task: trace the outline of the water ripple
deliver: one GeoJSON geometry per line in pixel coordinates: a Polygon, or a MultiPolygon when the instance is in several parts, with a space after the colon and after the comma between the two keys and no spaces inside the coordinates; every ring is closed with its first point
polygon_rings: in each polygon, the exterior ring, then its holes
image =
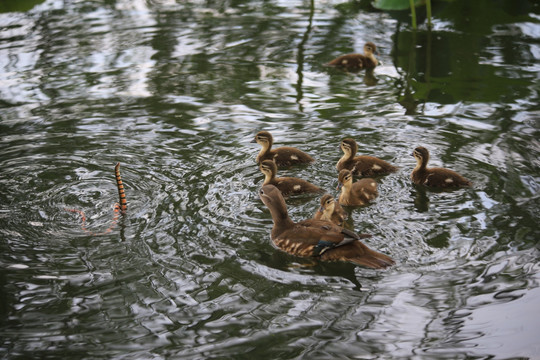
{"type": "MultiPolygon", "coordinates": [[[[494,6],[482,20],[472,24],[450,14],[462,14],[463,1],[450,2],[443,12],[434,12],[434,31],[412,31],[398,13],[374,12],[357,3],[318,3],[312,9],[302,1],[222,3],[118,1],[110,3],[46,1],[27,13],[0,13],[0,265],[4,322],[0,329],[0,346],[11,357],[140,358],[277,357],[281,358],[398,357],[447,357],[532,356],[535,344],[525,335],[538,333],[532,305],[538,298],[538,209],[537,72],[536,14],[511,15],[494,6]],[[353,136],[360,145],[359,153],[381,157],[401,167],[397,173],[376,179],[381,195],[369,206],[353,209],[347,227],[374,235],[365,244],[396,259],[396,266],[381,272],[344,263],[321,263],[284,254],[270,243],[271,216],[256,194],[264,178],[254,161],[260,146],[250,143],[258,130],[272,131],[276,146],[297,146],[316,157],[315,164],[281,170],[279,175],[305,178],[335,195],[340,139],[353,136]],[[455,169],[473,181],[473,188],[439,192],[412,185],[409,175],[416,163],[410,151],[420,144],[430,148],[431,165],[455,169]],[[327,68],[321,65],[340,53],[359,51],[367,39],[378,43],[382,64],[371,77],[327,68]],[[80,217],[64,208],[84,210],[89,231],[100,232],[110,226],[118,197],[113,170],[119,161],[129,207],[112,232],[95,237],[82,230],[80,217]]],[[[306,195],[287,199],[290,216],[296,221],[312,217],[319,204],[319,196],[306,195]]]]}

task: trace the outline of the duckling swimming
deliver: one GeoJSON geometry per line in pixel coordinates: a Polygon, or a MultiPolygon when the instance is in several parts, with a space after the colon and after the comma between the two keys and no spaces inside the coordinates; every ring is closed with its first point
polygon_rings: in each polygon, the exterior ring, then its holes
{"type": "Polygon", "coordinates": [[[412,154],[415,158],[417,163],[411,174],[411,178],[414,183],[418,185],[423,185],[436,188],[447,188],[470,187],[473,183],[458,173],[452,170],[444,168],[428,168],[427,166],[429,159],[429,152],[425,147],[420,146],[415,148],[412,154]]]}
{"type": "Polygon", "coordinates": [[[348,218],[348,214],[334,198],[330,194],[326,194],[321,197],[320,202],[320,207],[314,215],[313,219],[318,220],[324,220],[329,221],[339,226],[343,226],[344,222],[348,218]]]}
{"type": "Polygon", "coordinates": [[[273,144],[273,137],[268,131],[259,131],[252,142],[255,142],[262,146],[256,160],[259,165],[263,160],[273,160],[278,167],[310,163],[314,161],[312,157],[306,153],[294,147],[280,147],[275,149],[271,149],[273,144]]]}
{"type": "Polygon", "coordinates": [[[277,187],[285,197],[291,194],[314,193],[318,193],[323,191],[321,188],[305,180],[291,177],[277,177],[277,166],[272,160],[263,160],[260,166],[261,172],[265,175],[265,179],[263,185],[271,184],[277,187]]]}
{"type": "Polygon", "coordinates": [[[306,220],[295,223],[289,217],[284,199],[280,191],[274,185],[265,185],[260,189],[259,196],[270,211],[274,223],[271,233],[271,238],[275,246],[284,251],[293,255],[304,257],[314,257],[324,261],[346,261],[376,269],[385,268],[394,264],[394,260],[388,256],[370,249],[359,240],[363,238],[370,237],[370,235],[360,235],[324,220],[306,220]]]}
{"type": "Polygon", "coordinates": [[[364,54],[355,53],[343,55],[336,58],[325,65],[332,66],[336,67],[343,68],[350,71],[358,71],[364,69],[373,69],[378,65],[378,61],[373,54],[378,54],[376,45],[372,42],[368,42],[363,46],[364,54]]]}
{"type": "Polygon", "coordinates": [[[339,204],[346,206],[362,206],[367,204],[378,196],[377,184],[374,179],[369,178],[365,178],[353,183],[353,176],[351,171],[343,168],[338,175],[338,183],[339,181],[338,189],[341,188],[341,193],[339,197],[339,204]]]}
{"type": "Polygon", "coordinates": [[[379,158],[366,155],[355,156],[358,150],[358,146],[355,140],[351,138],[341,140],[340,147],[344,154],[340,159],[336,165],[337,170],[340,171],[346,169],[350,170],[354,175],[363,176],[369,176],[386,175],[397,171],[398,168],[379,158]]]}

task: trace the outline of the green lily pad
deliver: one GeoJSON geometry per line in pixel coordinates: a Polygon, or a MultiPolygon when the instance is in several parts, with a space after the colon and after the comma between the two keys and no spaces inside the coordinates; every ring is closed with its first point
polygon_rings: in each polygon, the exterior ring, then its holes
{"type": "MultiPolygon", "coordinates": [[[[410,5],[410,0],[374,0],[372,4],[375,8],[382,10],[404,10],[409,9],[410,5]]],[[[414,0],[415,6],[419,6],[425,4],[425,0],[414,0]]]]}
{"type": "Polygon", "coordinates": [[[4,1],[0,1],[0,13],[15,12],[25,12],[30,10],[36,5],[44,2],[44,0],[6,0],[4,1]]]}

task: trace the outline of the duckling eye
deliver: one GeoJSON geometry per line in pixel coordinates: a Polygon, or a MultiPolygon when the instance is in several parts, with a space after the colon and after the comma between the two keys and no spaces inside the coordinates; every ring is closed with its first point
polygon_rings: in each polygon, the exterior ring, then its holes
{"type": "Polygon", "coordinates": [[[261,187],[260,192],[260,194],[263,195],[264,193],[264,191],[261,187]]]}

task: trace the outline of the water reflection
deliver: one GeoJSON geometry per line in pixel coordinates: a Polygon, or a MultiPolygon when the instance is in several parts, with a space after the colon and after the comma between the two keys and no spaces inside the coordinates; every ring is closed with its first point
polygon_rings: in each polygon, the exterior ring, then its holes
{"type": "Polygon", "coordinates": [[[415,190],[412,194],[413,197],[414,195],[414,201],[415,207],[418,212],[424,212],[428,211],[429,205],[429,198],[427,195],[427,191],[426,187],[422,186],[419,186],[415,185],[414,190],[415,190]]]}
{"type": "MultiPolygon", "coordinates": [[[[438,357],[534,356],[537,351],[527,334],[535,334],[538,327],[531,305],[538,299],[538,218],[537,63],[538,7],[529,1],[503,2],[501,7],[458,0],[434,8],[434,30],[412,32],[397,15],[371,11],[367,2],[337,4],[310,2],[149,2],[115,1],[81,2],[46,1],[25,13],[0,13],[0,287],[0,347],[11,357],[237,357],[241,354],[276,358],[325,358],[363,356],[438,357]],[[362,144],[361,154],[381,154],[401,167],[399,172],[377,180],[381,195],[372,205],[350,211],[350,227],[373,235],[366,244],[397,259],[397,266],[383,272],[342,264],[310,263],[280,252],[270,244],[271,218],[256,196],[262,178],[254,160],[258,149],[248,143],[262,128],[276,134],[283,144],[300,147],[318,159],[315,165],[288,170],[288,175],[309,179],[335,194],[339,140],[351,136],[362,144]],[[439,162],[469,176],[476,186],[466,191],[436,192],[413,186],[408,177],[415,163],[409,154],[416,145],[429,145],[439,162]],[[74,207],[86,211],[91,229],[107,227],[117,196],[112,168],[119,161],[123,163],[122,174],[130,204],[129,212],[116,232],[98,237],[83,234],[79,222],[63,208],[74,207]],[[322,66],[333,54],[358,50],[368,39],[380,45],[383,64],[372,73],[351,74],[329,71],[322,66]],[[510,313],[515,321],[500,315],[510,313]]],[[[290,215],[295,221],[313,216],[319,197],[290,198],[290,215]]]]}
{"type": "MultiPolygon", "coordinates": [[[[429,102],[440,104],[455,104],[462,101],[473,102],[500,102],[510,91],[520,93],[519,97],[527,97],[530,92],[528,79],[536,78],[535,71],[518,74],[509,69],[503,70],[501,64],[528,64],[530,59],[534,57],[526,45],[527,50],[521,49],[520,41],[508,36],[508,32],[521,33],[520,28],[516,28],[513,24],[504,25],[496,23],[498,14],[493,17],[483,17],[477,21],[455,19],[447,15],[459,8],[463,11],[474,11],[479,9],[473,9],[461,2],[455,2],[439,10],[441,17],[449,20],[445,27],[434,30],[412,31],[399,24],[394,35],[393,61],[396,67],[404,70],[403,80],[397,83],[400,89],[399,101],[406,110],[405,114],[415,114],[417,106],[429,102]],[[482,41],[486,34],[491,34],[490,38],[482,41]]],[[[515,16],[526,16],[531,9],[528,1],[521,1],[513,12],[517,12],[515,16]]],[[[482,7],[481,2],[474,5],[482,7]]]]}
{"type": "Polygon", "coordinates": [[[301,40],[298,46],[297,55],[297,72],[298,78],[296,88],[297,86],[297,97],[296,101],[299,107],[299,111],[302,112],[303,110],[302,101],[303,95],[302,84],[303,80],[304,60],[304,48],[310,35],[312,28],[312,24],[314,13],[315,7],[314,0],[311,0],[310,5],[308,24],[301,40]]]}

